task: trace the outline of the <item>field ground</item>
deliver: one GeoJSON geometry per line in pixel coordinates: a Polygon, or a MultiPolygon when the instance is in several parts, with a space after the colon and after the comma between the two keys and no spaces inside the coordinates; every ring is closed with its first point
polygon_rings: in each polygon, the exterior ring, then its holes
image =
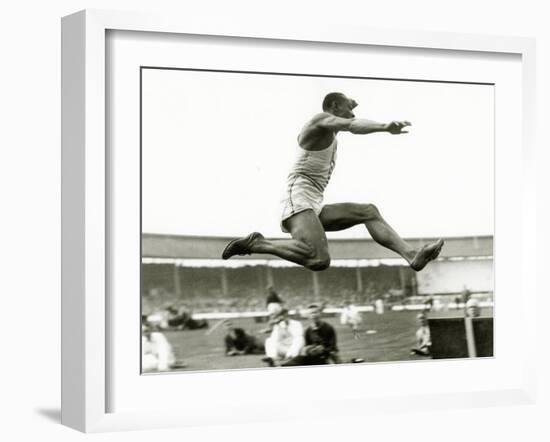
{"type": "MultiPolygon", "coordinates": [[[[349,362],[353,358],[361,358],[368,362],[417,360],[427,358],[410,355],[410,349],[415,345],[416,319],[417,311],[390,312],[383,314],[367,313],[363,314],[362,333],[358,339],[354,339],[351,329],[339,323],[339,318],[324,318],[336,328],[341,359],[345,362],[349,362]],[[365,330],[373,330],[377,332],[366,334],[365,330]]],[[[223,340],[225,333],[224,327],[221,326],[208,335],[202,330],[192,330],[165,332],[167,338],[173,346],[177,359],[183,361],[186,365],[185,371],[252,368],[265,367],[261,359],[262,355],[248,355],[228,357],[223,354],[225,349],[223,340]]],[[[257,323],[250,319],[231,320],[236,326],[244,328],[248,332],[254,334],[264,340],[268,335],[258,332],[267,327],[266,323],[257,323]]],[[[303,320],[304,330],[308,324],[308,320],[303,320]]],[[[216,321],[210,321],[210,327],[214,325],[216,321]]]]}

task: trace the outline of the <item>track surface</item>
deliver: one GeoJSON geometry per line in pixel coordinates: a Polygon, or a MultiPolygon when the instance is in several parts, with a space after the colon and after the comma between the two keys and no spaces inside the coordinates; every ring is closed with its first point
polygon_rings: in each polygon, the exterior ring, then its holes
{"type": "MultiPolygon", "coordinates": [[[[403,312],[388,312],[382,315],[371,313],[363,313],[362,332],[360,338],[354,340],[352,332],[347,326],[342,326],[339,322],[339,318],[324,318],[336,328],[341,359],[346,363],[353,358],[362,358],[367,362],[419,360],[427,358],[410,355],[410,350],[415,344],[416,318],[417,312],[405,311],[403,312]],[[377,333],[365,333],[366,330],[375,330],[377,333]]],[[[262,355],[248,355],[228,357],[224,355],[224,326],[215,330],[209,335],[205,335],[205,330],[165,332],[167,338],[173,346],[177,360],[183,360],[186,365],[185,371],[253,368],[266,367],[261,360],[262,355]]],[[[232,320],[236,327],[241,327],[262,339],[269,336],[258,332],[266,327],[266,323],[256,323],[251,319],[232,320]]],[[[308,324],[308,320],[302,320],[305,329],[308,324]]]]}

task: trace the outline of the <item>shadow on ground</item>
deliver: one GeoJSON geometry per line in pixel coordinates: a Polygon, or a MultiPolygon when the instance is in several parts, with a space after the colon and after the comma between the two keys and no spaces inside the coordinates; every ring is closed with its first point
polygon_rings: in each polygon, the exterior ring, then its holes
{"type": "Polygon", "coordinates": [[[39,415],[52,422],[57,423],[61,423],[61,410],[57,408],[42,408],[40,409],[36,409],[35,412],[39,415]]]}

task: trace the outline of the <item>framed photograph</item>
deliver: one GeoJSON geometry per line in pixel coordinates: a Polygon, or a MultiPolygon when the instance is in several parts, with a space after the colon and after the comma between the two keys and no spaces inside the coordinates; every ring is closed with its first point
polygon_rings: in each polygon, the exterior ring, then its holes
{"type": "Polygon", "coordinates": [[[344,415],[526,403],[534,401],[534,325],[525,313],[535,303],[535,273],[527,258],[536,252],[532,128],[534,112],[534,42],[530,39],[417,32],[395,32],[334,26],[297,27],[244,22],[219,24],[201,20],[93,10],[66,16],[62,22],[62,221],[62,423],[87,432],[344,415]],[[293,392],[291,403],[281,390],[293,392]]]}

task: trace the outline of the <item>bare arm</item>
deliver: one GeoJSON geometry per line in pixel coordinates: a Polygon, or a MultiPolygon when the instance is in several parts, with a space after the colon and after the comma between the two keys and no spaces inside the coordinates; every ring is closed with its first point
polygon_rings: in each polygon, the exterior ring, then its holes
{"type": "Polygon", "coordinates": [[[341,131],[346,131],[355,134],[367,134],[377,132],[388,132],[392,134],[397,134],[408,133],[402,129],[412,124],[407,121],[393,121],[387,124],[365,119],[350,118],[352,119],[338,117],[328,113],[324,113],[318,115],[314,120],[314,124],[318,127],[325,129],[331,130],[336,132],[341,131]]]}
{"type": "Polygon", "coordinates": [[[356,134],[367,134],[377,132],[383,132],[388,131],[387,126],[389,125],[365,119],[352,119],[349,126],[349,132],[356,134]]]}

